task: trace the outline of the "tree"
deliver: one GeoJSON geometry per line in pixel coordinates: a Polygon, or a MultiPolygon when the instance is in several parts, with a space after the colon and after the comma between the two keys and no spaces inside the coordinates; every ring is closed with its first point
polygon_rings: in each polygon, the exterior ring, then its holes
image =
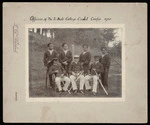
{"type": "Polygon", "coordinates": [[[105,43],[106,47],[108,47],[108,43],[111,41],[114,41],[116,37],[115,34],[116,34],[115,31],[117,29],[113,28],[105,28],[103,31],[103,37],[105,41],[106,45],[105,43]]]}
{"type": "Polygon", "coordinates": [[[109,53],[110,53],[112,57],[117,57],[121,58],[121,41],[116,41],[118,42],[115,42],[113,47],[109,48],[109,53]]]}
{"type": "Polygon", "coordinates": [[[87,44],[91,47],[99,48],[103,46],[109,47],[108,46],[108,42],[109,42],[115,39],[115,34],[114,30],[116,29],[112,28],[106,28],[108,29],[104,28],[77,28],[79,29],[73,28],[75,29],[71,28],[63,28],[59,29],[55,28],[50,30],[54,32],[55,32],[55,36],[54,41],[56,41],[60,44],[63,44],[61,43],[65,42],[69,44],[76,44],[78,45],[87,44]],[[106,41],[106,45],[105,43],[106,41]]]}

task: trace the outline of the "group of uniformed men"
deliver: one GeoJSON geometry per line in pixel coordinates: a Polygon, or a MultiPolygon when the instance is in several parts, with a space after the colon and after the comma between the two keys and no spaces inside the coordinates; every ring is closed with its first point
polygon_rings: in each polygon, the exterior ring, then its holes
{"type": "Polygon", "coordinates": [[[68,91],[68,88],[71,83],[71,88],[75,94],[76,93],[79,91],[80,93],[84,94],[84,85],[87,92],[88,91],[92,91],[93,95],[96,95],[97,91],[98,80],[101,76],[102,83],[105,88],[108,89],[108,73],[110,65],[110,58],[108,52],[107,54],[107,49],[108,48],[104,47],[101,48],[102,54],[101,56],[95,55],[94,58],[95,62],[91,64],[91,54],[88,50],[88,45],[83,45],[83,52],[79,55],[81,56],[75,55],[73,58],[72,53],[68,48],[68,44],[67,43],[63,43],[62,46],[62,51],[59,55],[54,48],[54,47],[53,43],[50,43],[46,46],[48,46],[48,50],[44,53],[44,61],[43,59],[44,64],[47,68],[47,71],[49,76],[50,86],[53,88],[54,85],[52,81],[53,75],[55,76],[54,79],[56,85],[57,85],[59,93],[68,91]],[[93,81],[93,85],[91,86],[89,82],[90,82],[91,78],[93,81]],[[78,79],[79,81],[79,87],[78,89],[77,83],[78,79]],[[62,81],[64,83],[63,86],[61,85],[62,81]],[[74,62],[73,60],[74,57],[74,62]]]}

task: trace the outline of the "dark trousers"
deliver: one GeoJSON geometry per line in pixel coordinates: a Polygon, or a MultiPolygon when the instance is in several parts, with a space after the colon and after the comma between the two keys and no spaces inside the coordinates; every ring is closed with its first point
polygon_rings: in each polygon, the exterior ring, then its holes
{"type": "Polygon", "coordinates": [[[102,83],[104,87],[108,88],[108,76],[109,70],[106,71],[105,69],[104,71],[101,75],[102,83]]]}
{"type": "Polygon", "coordinates": [[[49,81],[51,88],[53,85],[52,75],[49,74],[49,70],[52,65],[54,64],[52,63],[51,63],[47,66],[47,70],[49,81]]]}
{"type": "Polygon", "coordinates": [[[61,64],[63,65],[61,66],[65,69],[66,73],[65,75],[69,75],[69,68],[70,64],[66,65],[61,64]]]}
{"type": "Polygon", "coordinates": [[[53,85],[52,75],[49,75],[49,81],[51,88],[53,85]]]}
{"type": "Polygon", "coordinates": [[[85,64],[83,65],[84,75],[87,75],[89,70],[89,64],[85,64]]]}

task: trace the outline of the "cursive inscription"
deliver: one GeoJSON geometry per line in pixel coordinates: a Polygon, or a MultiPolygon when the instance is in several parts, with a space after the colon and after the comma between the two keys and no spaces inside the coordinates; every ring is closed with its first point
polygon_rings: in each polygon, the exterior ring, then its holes
{"type": "Polygon", "coordinates": [[[19,38],[18,35],[19,37],[18,32],[19,34],[18,30],[18,26],[19,25],[15,24],[13,26],[13,51],[17,53],[18,53],[19,45],[19,38]]]}

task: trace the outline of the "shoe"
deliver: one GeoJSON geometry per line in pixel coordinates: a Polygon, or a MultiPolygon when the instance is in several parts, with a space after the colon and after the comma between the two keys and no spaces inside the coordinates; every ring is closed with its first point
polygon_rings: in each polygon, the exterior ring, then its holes
{"type": "Polygon", "coordinates": [[[71,93],[68,89],[67,92],[68,94],[72,94],[71,93]]]}
{"type": "Polygon", "coordinates": [[[77,90],[74,90],[74,93],[77,93],[77,90]]]}
{"type": "Polygon", "coordinates": [[[67,93],[69,91],[67,90],[62,90],[62,92],[67,93]]]}
{"type": "Polygon", "coordinates": [[[92,92],[94,96],[96,96],[96,92],[92,92]]]}
{"type": "Polygon", "coordinates": [[[62,90],[62,92],[67,92],[64,90],[62,90]]]}
{"type": "Polygon", "coordinates": [[[80,93],[84,94],[83,90],[80,90],[80,93]]]}
{"type": "Polygon", "coordinates": [[[91,92],[92,89],[88,89],[85,91],[91,92]]]}

